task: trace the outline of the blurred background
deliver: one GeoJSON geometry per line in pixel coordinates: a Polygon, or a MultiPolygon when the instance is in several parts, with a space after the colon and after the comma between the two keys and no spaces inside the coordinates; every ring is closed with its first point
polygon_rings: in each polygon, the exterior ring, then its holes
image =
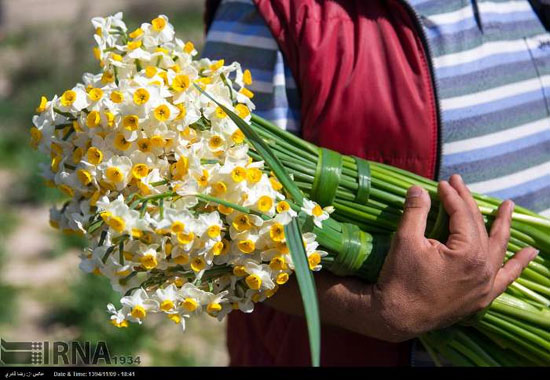
{"type": "Polygon", "coordinates": [[[203,0],[0,0],[0,337],[9,341],[105,341],[113,355],[140,355],[142,365],[226,365],[228,361],[225,345],[225,325],[208,316],[190,321],[184,334],[178,326],[161,319],[149,318],[144,325],[131,324],[129,328],[119,329],[110,324],[106,308],[108,302],[118,302],[117,295],[111,290],[108,280],[81,272],[78,268],[78,252],[86,244],[81,238],[65,235],[49,227],[48,208],[60,199],[58,192],[44,186],[38,172],[38,164],[46,159],[29,148],[29,132],[32,117],[42,95],[51,98],[80,81],[83,72],[99,72],[99,67],[93,57],[93,30],[89,19],[94,16],[106,16],[121,10],[130,30],[160,14],[166,14],[174,25],[179,38],[193,41],[199,52],[203,42],[203,0]]]}

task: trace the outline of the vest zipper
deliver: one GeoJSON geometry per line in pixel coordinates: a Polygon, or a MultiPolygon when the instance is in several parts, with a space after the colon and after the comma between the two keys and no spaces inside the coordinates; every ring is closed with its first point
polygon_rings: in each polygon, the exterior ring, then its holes
{"type": "Polygon", "coordinates": [[[427,58],[429,69],[436,108],[437,132],[437,148],[436,152],[437,156],[435,162],[434,175],[434,179],[437,180],[439,176],[440,168],[442,157],[442,135],[443,125],[441,115],[441,110],[439,98],[439,92],[437,80],[434,71],[431,46],[424,30],[424,27],[419,14],[407,0],[397,0],[408,12],[410,14],[424,48],[427,58]]]}

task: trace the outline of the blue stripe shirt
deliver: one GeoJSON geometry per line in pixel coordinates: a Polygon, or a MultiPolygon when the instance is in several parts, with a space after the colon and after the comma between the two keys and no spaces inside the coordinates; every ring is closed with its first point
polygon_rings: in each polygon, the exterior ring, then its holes
{"type": "MultiPolygon", "coordinates": [[[[460,173],[472,190],[505,199],[510,198],[519,204],[550,217],[550,38],[527,0],[502,0],[486,1],[464,0],[410,0],[422,22],[433,62],[442,119],[442,152],[439,178],[445,179],[454,173],[460,173]],[[478,18],[474,17],[475,5],[479,11],[478,18]]],[[[251,0],[223,0],[208,33],[203,55],[213,59],[223,58],[228,62],[237,61],[250,70],[254,79],[251,89],[255,94],[256,113],[295,133],[300,133],[299,117],[300,101],[296,85],[280,51],[268,27],[251,0]]]]}

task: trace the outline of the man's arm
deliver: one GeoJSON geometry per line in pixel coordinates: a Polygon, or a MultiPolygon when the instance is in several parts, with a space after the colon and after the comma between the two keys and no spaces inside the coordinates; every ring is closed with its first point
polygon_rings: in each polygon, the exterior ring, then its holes
{"type": "MultiPolygon", "coordinates": [[[[538,252],[532,248],[524,248],[502,266],[509,237],[513,203],[509,201],[503,203],[489,233],[487,233],[483,219],[475,202],[460,176],[455,175],[447,182],[440,182],[438,191],[440,198],[450,219],[450,235],[446,244],[425,237],[426,222],[431,203],[428,194],[422,188],[414,186],[409,189],[402,219],[376,284],[368,284],[351,277],[338,277],[324,271],[315,275],[322,322],[378,339],[395,342],[407,340],[434,329],[448,326],[486,307],[514,281],[538,252]]],[[[268,300],[268,304],[278,310],[295,315],[304,315],[296,281],[289,281],[275,296],[268,300]]]]}

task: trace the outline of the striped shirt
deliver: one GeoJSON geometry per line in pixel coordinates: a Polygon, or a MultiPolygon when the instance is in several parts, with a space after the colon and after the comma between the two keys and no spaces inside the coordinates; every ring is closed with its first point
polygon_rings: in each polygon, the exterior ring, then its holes
{"type": "MultiPolygon", "coordinates": [[[[505,199],[512,199],[519,204],[550,217],[550,38],[527,0],[505,0],[487,1],[465,0],[409,0],[423,24],[433,62],[442,122],[441,129],[442,151],[439,178],[444,179],[459,172],[472,190],[505,199]]],[[[250,70],[254,79],[251,89],[255,92],[256,113],[295,133],[299,133],[299,97],[295,82],[269,29],[251,0],[224,0],[218,10],[206,39],[204,54],[210,58],[237,61],[250,70]]]]}

